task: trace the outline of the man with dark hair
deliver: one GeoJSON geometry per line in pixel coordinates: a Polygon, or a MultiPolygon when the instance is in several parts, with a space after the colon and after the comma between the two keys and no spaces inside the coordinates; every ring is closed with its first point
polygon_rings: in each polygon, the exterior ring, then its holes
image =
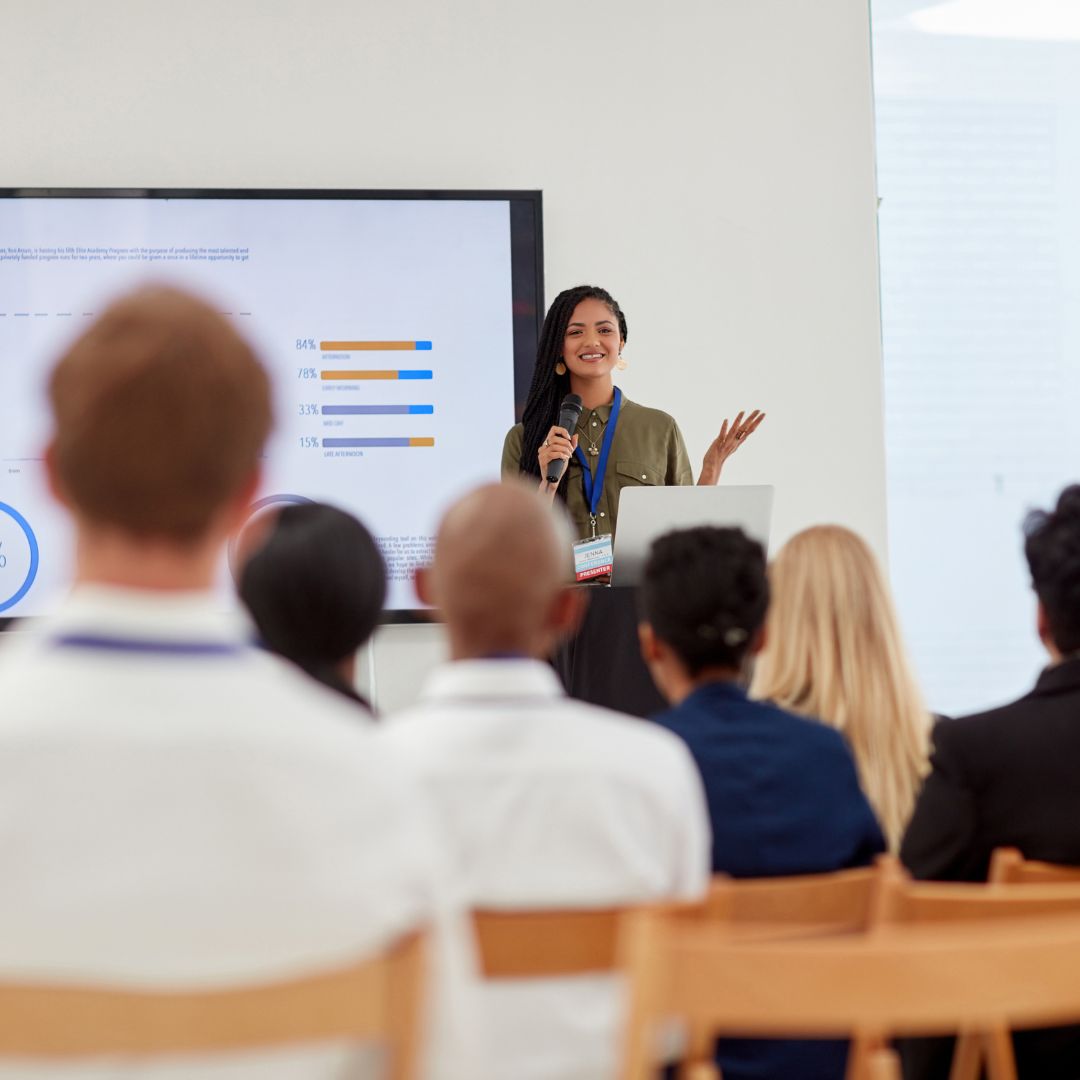
{"type": "MultiPolygon", "coordinates": [[[[901,848],[900,857],[914,876],[926,880],[985,881],[992,851],[998,846],[1018,847],[1027,858],[1080,865],[1080,783],[1076,777],[1080,755],[1080,485],[1065,488],[1052,512],[1032,512],[1025,522],[1025,553],[1038,603],[1035,625],[1050,660],[1031,691],[1016,701],[976,715],[940,722],[933,731],[932,770],[924,785],[901,848]]],[[[1020,1075],[1045,1080],[1080,1077],[1080,1028],[1018,1033],[1014,1038],[1020,1075]]],[[[947,1069],[927,1067],[905,1070],[916,1076],[947,1075],[947,1069]]]]}
{"type": "MultiPolygon", "coordinates": [[[[761,649],[769,596],[763,547],[735,528],[700,527],[667,534],[654,542],[640,586],[642,651],[657,686],[673,707],[654,719],[686,741],[702,775],[713,830],[712,869],[738,877],[776,876],[830,871],[866,864],[886,847],[881,830],[860,788],[852,756],[838,731],[763,702],[750,701],[740,683],[744,662],[761,649]]],[[[717,1057],[725,1080],[841,1080],[845,1070],[847,1044],[835,1042],[721,1040],[717,1057]]]]}
{"type": "MultiPolygon", "coordinates": [[[[412,927],[437,922],[436,942],[467,949],[465,934],[437,916],[453,887],[418,790],[358,711],[278,658],[251,646],[251,625],[225,607],[211,589],[227,536],[242,522],[258,482],[259,456],[271,424],[269,380],[246,342],[208,304],[173,289],[143,289],[112,304],[60,359],[49,384],[55,430],[46,453],[46,475],[76,525],[76,587],[58,614],[0,647],[0,843],[4,855],[4,884],[0,900],[0,970],[37,980],[177,986],[261,982],[349,962],[383,948],[412,927]]],[[[252,1075],[274,1080],[339,1076],[353,1064],[345,1047],[201,1061],[187,1070],[202,1077],[252,1075]]],[[[440,1035],[451,1028],[447,1011],[468,996],[468,974],[440,960],[435,965],[440,1035]]],[[[448,1038],[431,1052],[443,1074],[471,1080],[477,1069],[448,1038]]],[[[157,1075],[135,1060],[138,1076],[157,1075]]],[[[115,1062],[108,1074],[127,1075],[115,1062]]]]}

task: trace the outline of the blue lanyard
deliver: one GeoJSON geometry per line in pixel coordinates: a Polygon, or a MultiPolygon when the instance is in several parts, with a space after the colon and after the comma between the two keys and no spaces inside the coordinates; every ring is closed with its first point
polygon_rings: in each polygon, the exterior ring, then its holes
{"type": "Polygon", "coordinates": [[[244,646],[238,643],[195,640],[158,640],[115,637],[93,634],[73,634],[55,637],[53,643],[59,647],[119,653],[197,657],[221,657],[238,655],[245,651],[244,646]]]}
{"type": "Polygon", "coordinates": [[[604,482],[609,455],[615,432],[622,399],[621,390],[615,387],[612,409],[602,442],[596,466],[595,475],[591,472],[587,459],[580,447],[576,448],[575,453],[583,468],[583,485],[586,502],[589,508],[592,536],[596,536],[596,512],[603,494],[604,482]]]}

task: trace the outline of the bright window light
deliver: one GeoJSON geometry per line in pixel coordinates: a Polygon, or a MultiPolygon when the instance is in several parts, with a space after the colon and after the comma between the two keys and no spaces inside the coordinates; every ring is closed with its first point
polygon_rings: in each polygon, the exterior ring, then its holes
{"type": "Polygon", "coordinates": [[[931,33],[1035,41],[1080,41],[1080,4],[1075,0],[948,0],[948,2],[929,6],[913,13],[909,20],[918,30],[931,33]]]}

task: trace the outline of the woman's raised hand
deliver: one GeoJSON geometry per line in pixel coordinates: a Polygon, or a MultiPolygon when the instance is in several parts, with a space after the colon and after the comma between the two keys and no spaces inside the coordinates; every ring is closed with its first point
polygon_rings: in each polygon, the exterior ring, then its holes
{"type": "Polygon", "coordinates": [[[724,463],[758,427],[765,417],[765,413],[755,409],[747,417],[742,410],[731,424],[725,417],[719,434],[706,451],[699,480],[699,485],[711,485],[717,483],[724,463]]]}
{"type": "Polygon", "coordinates": [[[557,426],[553,426],[539,448],[538,455],[541,477],[540,489],[544,491],[548,489],[553,496],[558,485],[548,485],[546,479],[548,466],[553,460],[560,459],[568,463],[578,444],[578,438],[576,434],[571,437],[567,430],[557,426]]]}

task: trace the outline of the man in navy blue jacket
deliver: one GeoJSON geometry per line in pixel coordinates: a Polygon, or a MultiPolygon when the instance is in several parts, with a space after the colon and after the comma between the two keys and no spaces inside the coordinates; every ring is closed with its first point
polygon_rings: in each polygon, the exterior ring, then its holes
{"type": "MultiPolygon", "coordinates": [[[[833,729],[747,697],[740,683],[744,663],[763,645],[763,626],[768,603],[765,555],[761,546],[737,529],[702,527],[668,534],[653,544],[640,591],[643,621],[640,630],[643,654],[656,684],[673,707],[654,719],[685,739],[702,774],[713,831],[713,870],[739,877],[777,876],[830,871],[867,864],[886,847],[882,832],[859,785],[853,759],[841,735],[833,729]]],[[[718,1044],[717,1059],[726,1080],[843,1080],[848,1044],[834,1041],[724,1040],[718,1044]]]]}

